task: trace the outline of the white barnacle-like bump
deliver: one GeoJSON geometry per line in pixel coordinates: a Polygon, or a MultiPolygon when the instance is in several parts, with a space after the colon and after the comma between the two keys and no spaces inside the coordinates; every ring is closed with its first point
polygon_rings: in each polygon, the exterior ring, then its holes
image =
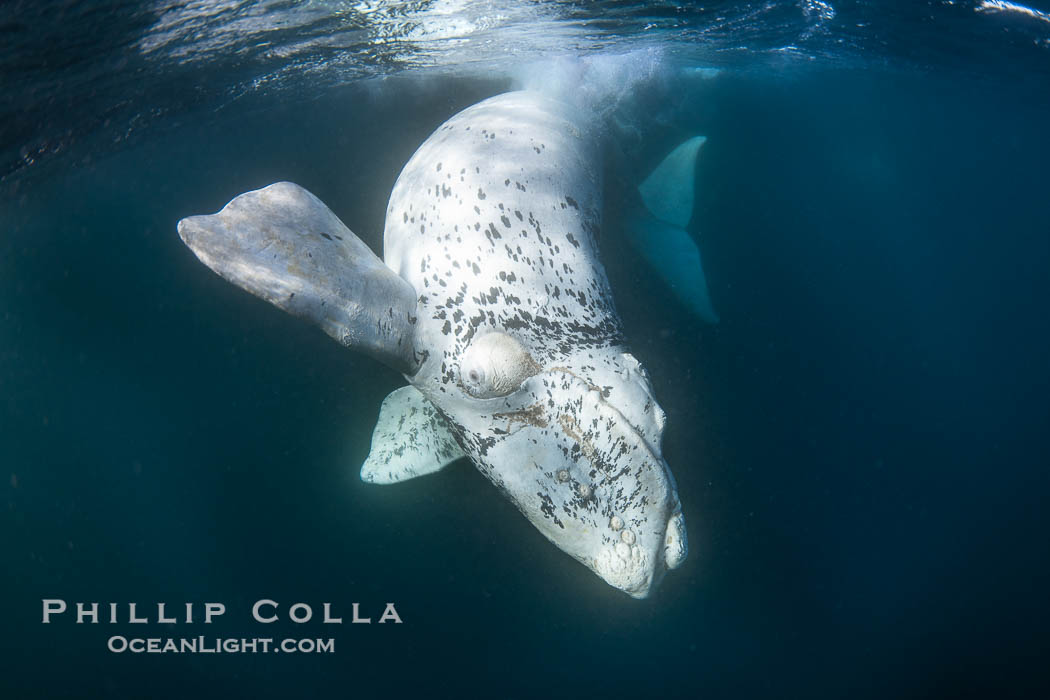
{"type": "Polygon", "coordinates": [[[581,483],[577,487],[577,492],[580,497],[584,499],[589,499],[592,495],[593,491],[591,486],[587,484],[581,483]]]}
{"type": "Polygon", "coordinates": [[[678,510],[669,520],[665,539],[664,558],[668,568],[673,569],[681,565],[687,555],[688,546],[683,514],[678,510]]]}
{"type": "Polygon", "coordinates": [[[568,470],[562,469],[557,472],[557,480],[560,482],[568,482],[570,477],[568,470]]]}
{"type": "Polygon", "coordinates": [[[503,332],[491,332],[475,338],[463,354],[460,363],[460,382],[466,392],[476,398],[493,398],[507,395],[519,388],[525,379],[538,373],[540,369],[528,352],[515,338],[503,332]]]}
{"type": "Polygon", "coordinates": [[[620,531],[624,526],[624,521],[619,516],[613,515],[610,519],[609,523],[609,527],[614,531],[620,531]]]}
{"type": "Polygon", "coordinates": [[[630,530],[623,530],[621,533],[621,540],[628,545],[632,545],[636,542],[636,537],[634,533],[630,530]]]}

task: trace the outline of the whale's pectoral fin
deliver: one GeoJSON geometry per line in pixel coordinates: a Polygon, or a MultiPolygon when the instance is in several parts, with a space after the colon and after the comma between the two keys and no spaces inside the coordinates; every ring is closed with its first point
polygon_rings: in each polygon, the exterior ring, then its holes
{"type": "Polygon", "coordinates": [[[413,348],[416,296],[412,287],[392,271],[315,196],[293,183],[281,182],[238,196],[216,214],[189,217],[178,222],[179,235],[203,263],[229,281],[288,312],[314,322],[342,344],[362,351],[409,375],[415,372],[419,363],[413,348]]]}
{"type": "Polygon", "coordinates": [[[448,464],[465,455],[454,438],[445,419],[419,390],[410,385],[390,393],[383,402],[378,421],[373,433],[370,452],[361,470],[361,480],[371,483],[391,484],[438,471],[448,464]]]}
{"type": "Polygon", "coordinates": [[[637,189],[649,213],[631,216],[627,228],[628,236],[633,244],[691,311],[708,323],[718,323],[718,317],[712,304],[698,247],[685,229],[693,215],[696,160],[706,138],[699,135],[686,141],[673,150],[637,189]]]}

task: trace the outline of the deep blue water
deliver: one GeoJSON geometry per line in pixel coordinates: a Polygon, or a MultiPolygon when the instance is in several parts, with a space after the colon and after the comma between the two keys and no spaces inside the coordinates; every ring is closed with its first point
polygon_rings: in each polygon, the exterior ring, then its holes
{"type": "Polygon", "coordinates": [[[988,3],[717,3],[702,10],[659,3],[531,3],[467,13],[476,29],[412,35],[435,22],[428,2],[385,7],[393,28],[370,25],[345,4],[232,4],[209,15],[166,6],[13,3],[0,10],[4,170],[0,190],[0,555],[4,564],[1,697],[878,697],[1039,696],[1048,690],[1050,422],[1050,209],[1046,206],[1050,153],[1050,20],[1043,9],[988,3]],[[399,486],[373,487],[357,479],[382,398],[404,383],[400,376],[229,285],[200,265],[174,232],[178,218],[217,210],[238,193],[284,179],[306,186],[378,251],[387,196],[403,164],[430,132],[454,112],[520,81],[519,63],[544,60],[556,47],[562,62],[634,50],[628,64],[660,67],[614,107],[637,127],[623,149],[640,174],[685,135],[704,133],[693,223],[721,324],[693,323],[610,225],[602,252],[633,351],[648,367],[669,423],[663,444],[689,524],[690,555],[649,600],[635,601],[606,585],[544,540],[467,462],[399,486]],[[335,637],[334,655],[130,655],[105,651],[110,635],[335,637]],[[224,602],[229,612],[212,625],[40,624],[42,598],[107,602],[224,602]],[[334,605],[348,621],[353,601],[375,617],[394,600],[403,625],[254,624],[249,606],[259,599],[334,605]],[[698,66],[718,67],[715,76],[681,75],[698,66]]]}

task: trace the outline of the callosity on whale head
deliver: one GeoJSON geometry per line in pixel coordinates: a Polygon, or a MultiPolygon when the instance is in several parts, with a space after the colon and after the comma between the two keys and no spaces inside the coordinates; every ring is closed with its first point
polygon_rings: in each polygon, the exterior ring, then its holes
{"type": "Polygon", "coordinates": [[[361,478],[374,483],[391,483],[438,470],[464,455],[552,542],[614,586],[639,599],[649,595],[666,570],[679,566],[687,552],[684,522],[674,480],[660,452],[665,416],[655,399],[647,373],[626,347],[606,275],[597,255],[602,190],[597,147],[586,118],[566,105],[526,91],[492,97],[449,119],[417,150],[399,177],[388,203],[383,264],[318,200],[298,186],[283,182],[236,198],[221,213],[180,221],[179,232],[201,260],[231,281],[289,311],[309,318],[349,347],[359,347],[400,370],[412,385],[393,392],[384,402],[361,478]]]}

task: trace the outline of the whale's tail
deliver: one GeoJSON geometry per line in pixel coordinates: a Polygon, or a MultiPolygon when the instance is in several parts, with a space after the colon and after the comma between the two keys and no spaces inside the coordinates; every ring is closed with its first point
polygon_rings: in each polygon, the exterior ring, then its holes
{"type": "Polygon", "coordinates": [[[282,182],[237,196],[217,214],[186,217],[178,223],[178,234],[204,264],[230,282],[292,314],[310,320],[344,345],[365,352],[403,373],[412,375],[420,365],[413,344],[416,298],[413,288],[391,270],[315,196],[294,183],[282,182]]]}
{"type": "Polygon", "coordinates": [[[646,210],[633,213],[626,226],[628,238],[642,256],[659,274],[683,304],[697,316],[710,324],[717,323],[719,319],[711,300],[697,245],[685,229],[693,216],[696,163],[700,149],[706,141],[706,137],[698,136],[686,141],[673,150],[637,189],[646,210]]]}

